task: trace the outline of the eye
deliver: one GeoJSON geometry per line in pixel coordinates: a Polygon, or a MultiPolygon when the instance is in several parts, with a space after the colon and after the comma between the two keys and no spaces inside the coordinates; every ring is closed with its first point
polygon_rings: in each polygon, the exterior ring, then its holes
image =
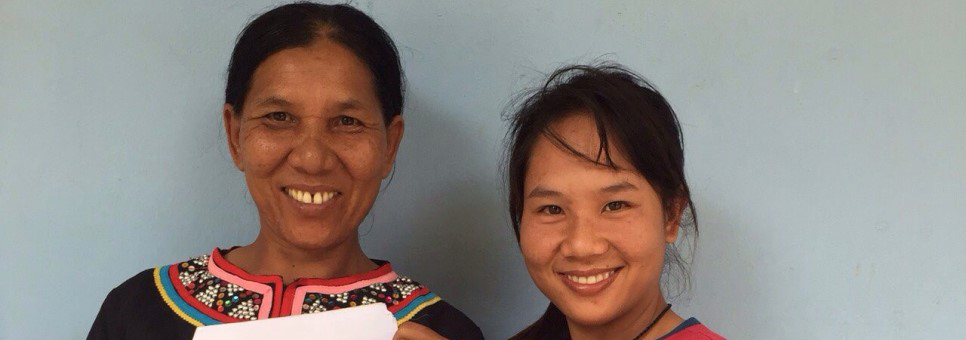
{"type": "Polygon", "coordinates": [[[266,115],[265,117],[270,120],[272,121],[279,122],[284,122],[292,120],[292,116],[289,113],[285,112],[277,111],[279,112],[272,112],[266,115]]]}
{"type": "Polygon", "coordinates": [[[547,205],[540,208],[539,212],[548,214],[553,215],[558,215],[563,213],[563,209],[560,207],[556,205],[547,205]]]}
{"type": "Polygon", "coordinates": [[[351,126],[360,125],[360,121],[357,119],[352,117],[346,116],[341,116],[338,121],[340,125],[349,126],[351,126]]]}
{"type": "Polygon", "coordinates": [[[624,201],[613,201],[608,203],[604,206],[603,212],[604,211],[615,211],[627,208],[628,207],[628,203],[624,201]]]}

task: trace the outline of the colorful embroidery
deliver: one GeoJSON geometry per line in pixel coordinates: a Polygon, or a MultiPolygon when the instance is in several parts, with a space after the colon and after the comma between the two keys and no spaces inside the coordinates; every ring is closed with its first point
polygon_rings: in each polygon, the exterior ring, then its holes
{"type": "Polygon", "coordinates": [[[408,321],[423,309],[442,300],[442,299],[429,291],[426,295],[420,296],[412,301],[411,303],[406,304],[404,308],[394,313],[394,316],[397,320],[397,324],[401,324],[408,321]]]}
{"type": "Polygon", "coordinates": [[[167,273],[170,266],[164,266],[155,269],[153,273],[155,284],[163,300],[172,310],[176,314],[191,325],[198,326],[211,325],[220,323],[196,309],[190,306],[175,289],[167,273]]]}
{"type": "Polygon", "coordinates": [[[230,273],[240,270],[231,266],[221,257],[220,250],[216,249],[211,255],[204,255],[171,265],[155,269],[155,280],[161,297],[176,314],[187,322],[195,326],[261,319],[292,314],[314,313],[376,303],[384,303],[400,324],[409,320],[423,309],[439,301],[439,297],[417,282],[405,277],[397,276],[386,263],[375,271],[362,274],[355,278],[346,278],[331,280],[307,279],[294,282],[287,287],[285,297],[293,301],[272,301],[272,296],[279,297],[284,292],[275,292],[273,287],[282,287],[281,282],[259,282],[247,280],[241,277],[255,277],[246,273],[230,273]]]}
{"type": "Polygon", "coordinates": [[[204,306],[238,321],[245,320],[256,320],[261,306],[262,298],[261,294],[245,289],[238,285],[224,280],[214,275],[208,270],[209,256],[205,255],[177,264],[178,278],[188,293],[204,306]]]}
{"type": "Polygon", "coordinates": [[[302,305],[301,312],[303,314],[320,312],[375,303],[384,303],[400,322],[406,321],[419,310],[439,301],[438,297],[419,284],[406,277],[398,277],[391,282],[372,284],[364,287],[340,293],[331,294],[313,293],[306,294],[302,305]]]}

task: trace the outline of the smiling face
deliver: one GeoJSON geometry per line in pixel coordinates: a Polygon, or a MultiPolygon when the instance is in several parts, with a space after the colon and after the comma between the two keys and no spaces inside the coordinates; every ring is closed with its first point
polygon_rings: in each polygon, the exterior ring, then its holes
{"type": "MultiPolygon", "coordinates": [[[[610,155],[618,170],[582,159],[557,145],[545,136],[539,136],[532,149],[524,182],[523,210],[520,226],[520,244],[527,268],[536,285],[567,317],[570,322],[591,326],[599,326],[642,314],[647,302],[661,299],[660,280],[666,243],[675,241],[677,234],[676,218],[666,219],[659,196],[646,180],[610,142],[610,155]]],[[[597,156],[600,145],[595,122],[588,114],[577,113],[552,124],[551,129],[567,144],[584,155],[597,156]]]]}
{"type": "Polygon", "coordinates": [[[329,249],[357,241],[357,228],[373,204],[383,178],[390,173],[403,130],[402,116],[396,115],[388,125],[384,120],[370,70],[349,50],[332,40],[320,39],[309,46],[282,50],[267,58],[256,70],[240,113],[226,103],[224,116],[231,154],[238,168],[244,172],[248,188],[259,212],[261,227],[260,235],[289,246],[312,250],[329,249]]]}

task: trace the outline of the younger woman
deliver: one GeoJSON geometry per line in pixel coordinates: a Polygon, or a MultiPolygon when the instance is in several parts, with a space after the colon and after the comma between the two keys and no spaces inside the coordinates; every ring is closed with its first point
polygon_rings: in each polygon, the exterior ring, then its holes
{"type": "Polygon", "coordinates": [[[682,216],[695,216],[683,168],[684,160],[680,128],[675,115],[668,103],[652,86],[638,76],[618,66],[573,66],[556,71],[543,87],[524,100],[512,119],[507,163],[511,219],[529,272],[537,287],[552,301],[545,314],[512,339],[723,339],[693,318],[686,320],[671,310],[661,290],[661,274],[675,264],[684,269],[674,244],[683,230],[696,233],[698,226],[682,216]]]}

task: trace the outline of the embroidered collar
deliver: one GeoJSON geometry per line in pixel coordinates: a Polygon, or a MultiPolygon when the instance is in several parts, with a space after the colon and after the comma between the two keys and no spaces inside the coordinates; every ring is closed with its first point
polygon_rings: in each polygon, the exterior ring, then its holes
{"type": "Polygon", "coordinates": [[[228,262],[222,255],[222,250],[215,248],[210,255],[203,255],[181,262],[155,269],[155,282],[161,296],[172,310],[186,321],[196,326],[261,319],[331,310],[375,303],[384,303],[400,323],[407,321],[422,309],[439,301],[439,297],[417,282],[395,274],[389,262],[375,261],[379,266],[374,270],[350,276],[329,279],[300,278],[284,286],[281,276],[251,274],[228,262]]]}

